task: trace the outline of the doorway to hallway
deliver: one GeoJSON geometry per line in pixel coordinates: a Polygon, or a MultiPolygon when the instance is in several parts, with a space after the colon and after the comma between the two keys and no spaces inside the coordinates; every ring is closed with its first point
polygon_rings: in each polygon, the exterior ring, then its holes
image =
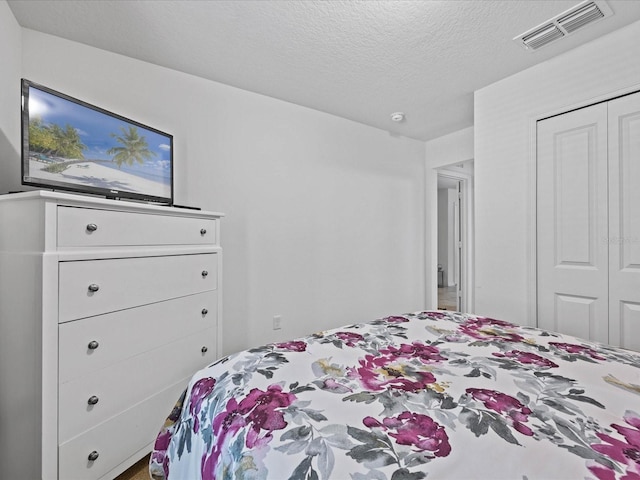
{"type": "Polygon", "coordinates": [[[472,243],[473,233],[473,160],[462,164],[438,169],[437,174],[438,193],[437,218],[437,256],[438,308],[443,310],[470,311],[472,307],[472,263],[473,247],[472,243]]]}

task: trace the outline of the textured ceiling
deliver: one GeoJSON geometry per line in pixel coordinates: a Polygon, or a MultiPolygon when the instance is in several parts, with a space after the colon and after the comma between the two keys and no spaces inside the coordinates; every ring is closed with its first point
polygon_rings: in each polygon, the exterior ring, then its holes
{"type": "Polygon", "coordinates": [[[577,4],[580,0],[479,0],[413,1],[271,0],[215,1],[195,0],[8,0],[10,7],[21,26],[43,32],[326,112],[416,139],[427,140],[473,125],[473,91],[632,22],[640,19],[640,0],[608,0],[614,15],[533,53],[527,52],[510,39],[577,4]],[[390,121],[390,113],[404,111],[407,119],[400,123],[390,121]]]}

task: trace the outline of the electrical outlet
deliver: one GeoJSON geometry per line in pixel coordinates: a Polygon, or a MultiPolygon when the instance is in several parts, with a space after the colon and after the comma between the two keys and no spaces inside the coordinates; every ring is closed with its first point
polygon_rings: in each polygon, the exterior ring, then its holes
{"type": "Polygon", "coordinates": [[[275,315],[273,318],[273,330],[280,330],[282,327],[282,319],[281,315],[275,315]]]}

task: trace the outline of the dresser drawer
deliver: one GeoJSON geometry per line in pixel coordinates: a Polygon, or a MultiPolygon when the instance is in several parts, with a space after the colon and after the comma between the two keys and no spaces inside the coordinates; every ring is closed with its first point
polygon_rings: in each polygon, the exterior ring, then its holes
{"type": "Polygon", "coordinates": [[[218,253],[205,254],[96,260],[61,262],[59,266],[59,323],[110,312],[216,289],[217,285],[217,271],[218,253]]]}
{"type": "Polygon", "coordinates": [[[150,397],[163,388],[193,374],[198,370],[215,360],[216,333],[214,329],[208,329],[133,357],[95,372],[91,372],[59,386],[59,442],[61,443],[126,410],[133,405],[150,397]],[[89,403],[90,397],[94,404],[89,403]]]}
{"type": "Polygon", "coordinates": [[[163,424],[164,420],[187,385],[189,379],[185,378],[140,404],[134,405],[128,410],[117,416],[66,442],[61,443],[58,448],[59,476],[60,480],[98,480],[131,456],[135,452],[152,445],[163,424]],[[88,457],[93,450],[99,454],[98,459],[88,462],[88,457]]]}
{"type": "Polygon", "coordinates": [[[57,243],[59,247],[125,246],[174,245],[194,245],[217,244],[215,219],[205,219],[179,216],[159,215],[85,208],[60,206],[57,210],[57,243]]]}
{"type": "Polygon", "coordinates": [[[216,291],[211,291],[102,315],[65,323],[59,325],[59,383],[65,383],[78,377],[104,368],[127,359],[207,328],[217,328],[217,315],[218,295],[216,291]]]}

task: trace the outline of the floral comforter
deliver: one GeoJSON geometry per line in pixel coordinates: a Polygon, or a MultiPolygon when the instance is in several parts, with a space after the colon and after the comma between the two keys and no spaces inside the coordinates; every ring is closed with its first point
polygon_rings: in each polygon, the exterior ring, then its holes
{"type": "Polygon", "coordinates": [[[391,317],[316,334],[296,341],[266,345],[226,357],[195,375],[156,440],[150,466],[152,477],[172,480],[221,479],[351,479],[355,480],[472,479],[561,479],[640,480],[640,355],[567,336],[483,317],[450,312],[432,311],[391,317]]]}

